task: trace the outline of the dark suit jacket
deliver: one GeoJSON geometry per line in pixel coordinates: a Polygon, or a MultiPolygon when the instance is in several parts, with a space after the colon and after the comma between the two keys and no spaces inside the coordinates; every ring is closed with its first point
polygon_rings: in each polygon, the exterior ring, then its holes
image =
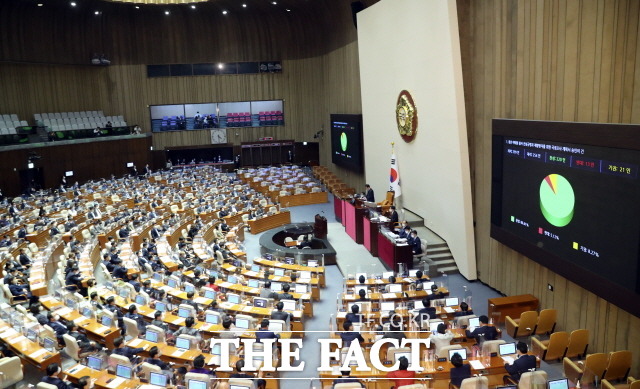
{"type": "Polygon", "coordinates": [[[516,380],[519,380],[522,373],[526,372],[530,369],[536,369],[536,356],[527,354],[519,357],[520,358],[515,359],[513,365],[505,364],[505,368],[511,377],[516,380]]]}
{"type": "Polygon", "coordinates": [[[475,338],[477,342],[480,335],[484,335],[484,340],[495,340],[497,337],[497,329],[493,326],[481,326],[476,328],[473,332],[466,330],[466,336],[469,338],[475,338]]]}
{"type": "Polygon", "coordinates": [[[346,346],[351,343],[354,339],[358,339],[361,345],[362,344],[364,343],[364,338],[357,332],[342,332],[341,331],[340,336],[343,341],[343,346],[347,347],[346,346]]]}
{"type": "Polygon", "coordinates": [[[375,200],[374,193],[373,189],[369,188],[365,193],[366,199],[369,202],[374,202],[375,200]]]}
{"type": "Polygon", "coordinates": [[[471,377],[471,367],[469,364],[465,364],[460,367],[455,367],[451,368],[450,373],[450,378],[451,384],[460,387],[462,380],[466,379],[471,377]]]}

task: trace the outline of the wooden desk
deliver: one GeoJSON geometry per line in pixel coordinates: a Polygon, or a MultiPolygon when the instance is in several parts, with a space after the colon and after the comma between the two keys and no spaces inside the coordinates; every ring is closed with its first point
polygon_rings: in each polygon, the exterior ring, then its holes
{"type": "Polygon", "coordinates": [[[291,223],[291,217],[289,211],[282,211],[272,215],[268,216],[258,219],[252,220],[248,220],[248,224],[250,228],[250,232],[253,234],[257,234],[276,227],[291,223]]]}
{"type": "Polygon", "coordinates": [[[384,233],[382,228],[378,233],[378,256],[387,266],[395,272],[399,272],[399,264],[405,264],[405,270],[411,269],[413,266],[413,257],[411,245],[399,245],[391,241],[384,233]]]}
{"type": "Polygon", "coordinates": [[[141,382],[137,379],[126,379],[118,385],[113,385],[112,381],[118,377],[109,373],[105,370],[97,371],[80,364],[77,364],[62,372],[67,375],[67,379],[72,382],[77,383],[79,379],[85,376],[91,377],[89,378],[95,381],[95,388],[102,389],[134,389],[141,385],[141,382]]]}
{"type": "Polygon", "coordinates": [[[530,294],[502,297],[488,299],[488,314],[490,318],[494,318],[495,324],[504,324],[506,316],[509,316],[515,319],[520,317],[521,313],[528,311],[536,311],[539,306],[539,300],[534,296],[530,294]]]}
{"type": "Polygon", "coordinates": [[[327,192],[315,192],[315,193],[293,194],[295,195],[281,196],[279,198],[279,203],[285,207],[315,204],[328,203],[328,196],[327,192]]]}
{"type": "Polygon", "coordinates": [[[14,330],[10,325],[1,320],[0,321],[0,340],[5,344],[24,361],[26,361],[42,371],[46,370],[47,366],[54,362],[60,364],[61,362],[61,355],[57,352],[53,353],[48,351],[42,347],[36,342],[32,342],[23,335],[14,330]]]}
{"type": "MultiPolygon", "coordinates": [[[[420,364],[424,370],[420,372],[416,372],[416,383],[424,383],[430,388],[437,389],[446,389],[449,387],[451,363],[445,362],[429,361],[424,355],[420,364]]],[[[470,360],[476,360],[482,363],[482,368],[477,369],[472,366],[471,371],[471,375],[478,374],[489,377],[489,387],[495,387],[503,384],[503,376],[507,374],[504,365],[505,363],[501,357],[484,358],[480,357],[477,358],[471,357],[470,360]]],[[[351,367],[351,377],[363,380],[371,380],[365,385],[369,389],[390,389],[394,384],[394,380],[386,378],[387,373],[371,367],[371,363],[367,360],[368,364],[371,368],[370,372],[357,371],[355,366],[351,367]]],[[[337,364],[332,371],[320,371],[320,377],[323,385],[331,385],[333,380],[341,375],[337,364]]],[[[537,358],[537,362],[538,368],[541,361],[537,358]]]]}
{"type": "Polygon", "coordinates": [[[67,321],[74,321],[78,326],[90,339],[102,344],[111,349],[115,347],[113,341],[120,336],[120,332],[116,326],[118,323],[114,323],[114,327],[108,327],[103,325],[94,319],[89,319],[83,316],[76,310],[71,309],[67,307],[60,301],[50,296],[45,297],[40,299],[40,301],[45,308],[58,314],[67,321]]]}

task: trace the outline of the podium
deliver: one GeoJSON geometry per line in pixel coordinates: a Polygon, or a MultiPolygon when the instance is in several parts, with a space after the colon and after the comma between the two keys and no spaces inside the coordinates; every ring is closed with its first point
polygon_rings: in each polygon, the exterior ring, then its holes
{"type": "Polygon", "coordinates": [[[327,218],[319,214],[315,214],[314,232],[314,236],[319,239],[325,239],[327,235],[328,231],[327,226],[327,218]]]}

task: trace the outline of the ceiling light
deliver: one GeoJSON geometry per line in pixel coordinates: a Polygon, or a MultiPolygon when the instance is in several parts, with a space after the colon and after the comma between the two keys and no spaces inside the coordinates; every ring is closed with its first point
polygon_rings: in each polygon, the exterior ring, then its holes
{"type": "Polygon", "coordinates": [[[73,7],[75,7],[77,5],[76,2],[72,2],[69,4],[73,7]]]}
{"type": "Polygon", "coordinates": [[[95,11],[94,14],[96,15],[100,15],[100,11],[95,11]]]}
{"type": "Polygon", "coordinates": [[[162,5],[175,4],[187,4],[187,5],[195,3],[205,2],[209,0],[106,0],[106,1],[123,3],[138,4],[158,4],[162,5]]]}
{"type": "Polygon", "coordinates": [[[42,7],[43,5],[43,3],[38,3],[37,5],[38,7],[42,7]]]}
{"type": "Polygon", "coordinates": [[[242,5],[243,8],[246,8],[247,6],[246,2],[245,4],[244,2],[242,5]]]}
{"type": "Polygon", "coordinates": [[[221,63],[219,63],[218,66],[219,69],[223,69],[224,65],[221,63]]]}
{"type": "Polygon", "coordinates": [[[274,5],[277,5],[277,2],[276,1],[272,1],[273,6],[274,5]]]}
{"type": "Polygon", "coordinates": [[[228,13],[228,11],[227,10],[223,10],[222,13],[223,15],[227,15],[228,13]]]}
{"type": "Polygon", "coordinates": [[[140,9],[140,7],[139,6],[135,6],[135,9],[140,9]]]}
{"type": "Polygon", "coordinates": [[[290,9],[286,9],[287,13],[288,12],[292,11],[290,9]]]}
{"type": "Polygon", "coordinates": [[[192,10],[193,9],[196,9],[196,5],[191,5],[192,10]]]}
{"type": "Polygon", "coordinates": [[[169,15],[170,13],[167,9],[165,12],[165,15],[169,15]]]}

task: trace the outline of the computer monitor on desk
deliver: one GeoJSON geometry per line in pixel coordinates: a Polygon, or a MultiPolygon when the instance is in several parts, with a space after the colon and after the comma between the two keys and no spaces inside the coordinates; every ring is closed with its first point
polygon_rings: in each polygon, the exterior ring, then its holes
{"type": "Polygon", "coordinates": [[[99,356],[95,355],[91,355],[87,357],[87,367],[88,367],[96,371],[100,371],[104,368],[103,364],[103,360],[104,359],[99,356]]]}
{"type": "Polygon", "coordinates": [[[185,350],[189,350],[191,345],[191,343],[190,339],[182,337],[181,338],[180,336],[176,338],[175,343],[176,348],[182,349],[185,350]]]}
{"type": "Polygon", "coordinates": [[[48,337],[44,337],[43,340],[43,348],[50,352],[55,352],[56,344],[57,346],[57,341],[53,339],[48,337]]]}
{"type": "Polygon", "coordinates": [[[132,377],[132,367],[130,366],[122,365],[118,364],[117,366],[116,364],[116,376],[127,379],[131,379],[132,377]]]}
{"type": "Polygon", "coordinates": [[[514,342],[510,342],[512,343],[507,343],[501,344],[497,347],[499,347],[499,352],[500,356],[504,356],[509,355],[516,354],[516,343],[514,342]]]}
{"type": "Polygon", "coordinates": [[[446,298],[445,301],[445,306],[449,307],[458,306],[459,304],[459,300],[457,297],[453,297],[451,298],[446,298]]]}
{"type": "Polygon", "coordinates": [[[569,385],[567,377],[563,379],[551,380],[547,382],[547,389],[569,389],[569,385]]]}
{"type": "Polygon", "coordinates": [[[458,348],[460,349],[455,349],[449,350],[449,361],[450,361],[452,356],[457,353],[458,354],[462,357],[463,360],[467,360],[467,350],[463,348],[458,348]]]}
{"type": "Polygon", "coordinates": [[[204,381],[195,380],[193,379],[189,379],[187,383],[187,389],[208,389],[208,383],[204,381]]]}
{"type": "Polygon", "coordinates": [[[150,372],[149,380],[149,384],[152,385],[160,387],[166,387],[168,379],[167,375],[155,372],[150,372]]]}

